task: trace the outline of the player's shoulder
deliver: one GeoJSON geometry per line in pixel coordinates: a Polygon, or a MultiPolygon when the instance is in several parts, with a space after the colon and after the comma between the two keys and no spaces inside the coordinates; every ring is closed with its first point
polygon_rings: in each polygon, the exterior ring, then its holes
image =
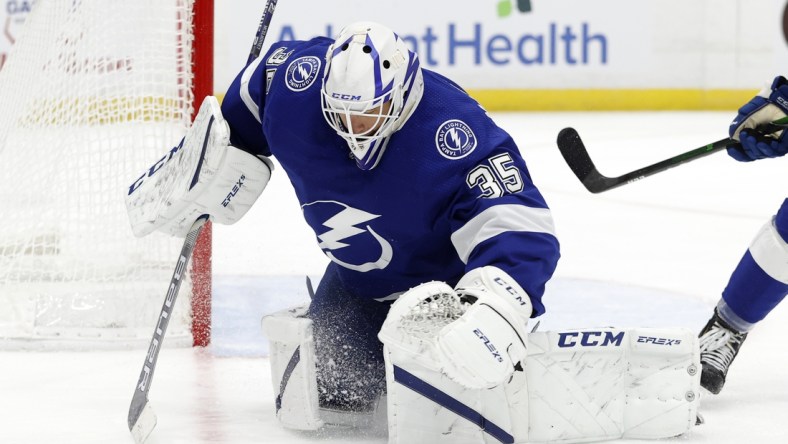
{"type": "Polygon", "coordinates": [[[324,37],[318,37],[305,41],[281,41],[275,42],[261,60],[262,68],[265,78],[265,86],[268,104],[274,103],[287,106],[294,100],[309,100],[319,89],[321,76],[324,70],[326,52],[333,41],[324,37]]]}
{"type": "Polygon", "coordinates": [[[493,121],[477,101],[467,94],[465,90],[453,81],[435,72],[425,70],[425,82],[424,95],[418,108],[422,108],[414,117],[420,121],[419,126],[428,133],[422,136],[434,140],[434,151],[438,156],[452,163],[474,163],[501,149],[514,148],[514,143],[510,136],[493,121]]]}

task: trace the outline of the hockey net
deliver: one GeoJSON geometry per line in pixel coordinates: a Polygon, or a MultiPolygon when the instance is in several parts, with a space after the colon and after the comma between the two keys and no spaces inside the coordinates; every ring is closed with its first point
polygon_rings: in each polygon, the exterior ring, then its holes
{"type": "MultiPolygon", "coordinates": [[[[38,0],[29,14],[0,74],[0,215],[0,347],[7,348],[27,344],[91,344],[146,343],[150,340],[183,240],[155,233],[139,240],[132,235],[123,200],[130,183],[180,139],[190,124],[194,107],[193,45],[195,0],[38,0]]],[[[168,330],[168,344],[192,343],[192,284],[205,276],[184,281],[168,330]]]]}

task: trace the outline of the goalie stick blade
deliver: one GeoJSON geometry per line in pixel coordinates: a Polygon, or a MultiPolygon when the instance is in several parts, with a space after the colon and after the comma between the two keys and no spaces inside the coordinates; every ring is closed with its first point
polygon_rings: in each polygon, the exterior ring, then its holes
{"type": "Polygon", "coordinates": [[[589,155],[578,133],[574,128],[569,127],[561,130],[558,135],[557,140],[558,147],[563,157],[570,168],[575,175],[588,190],[593,193],[600,193],[618,185],[615,180],[604,176],[599,173],[589,155]]]}
{"type": "Polygon", "coordinates": [[[133,424],[129,424],[130,431],[136,444],[143,444],[151,434],[157,423],[157,418],[152,408],[148,402],[145,402],[136,420],[133,424]]]}

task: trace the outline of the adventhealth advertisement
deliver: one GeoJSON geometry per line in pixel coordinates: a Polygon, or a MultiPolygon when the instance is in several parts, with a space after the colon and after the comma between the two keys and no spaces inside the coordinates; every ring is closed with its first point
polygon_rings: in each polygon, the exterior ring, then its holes
{"type": "MultiPolygon", "coordinates": [[[[668,88],[750,88],[773,76],[776,68],[776,51],[784,48],[785,42],[776,40],[777,24],[762,18],[783,16],[785,0],[732,1],[704,0],[689,2],[677,0],[474,0],[439,1],[280,0],[266,40],[267,45],[279,39],[308,39],[314,36],[335,36],[344,24],[359,20],[371,20],[385,24],[398,32],[421,57],[423,66],[444,73],[469,89],[668,88]]],[[[262,9],[258,1],[234,0],[232,10],[216,9],[219,22],[218,47],[225,47],[226,66],[233,66],[228,75],[217,72],[217,83],[227,85],[243,61],[262,9]],[[221,39],[228,38],[235,43],[222,46],[221,39]],[[237,19],[243,17],[248,26],[237,19]]]]}
{"type": "Polygon", "coordinates": [[[269,43],[277,40],[308,39],[314,36],[335,36],[345,24],[358,20],[370,20],[382,23],[392,28],[420,55],[423,66],[446,74],[470,88],[479,88],[491,85],[502,88],[563,86],[561,81],[570,81],[578,70],[589,82],[603,84],[611,70],[626,71],[628,66],[645,62],[642,50],[627,36],[644,29],[643,24],[628,20],[610,20],[599,5],[616,6],[622,16],[637,16],[640,3],[617,0],[584,1],[518,0],[447,1],[364,2],[345,0],[322,2],[299,0],[279,1],[267,39],[269,43]],[[295,13],[299,5],[310,10],[310,14],[295,13]]]}

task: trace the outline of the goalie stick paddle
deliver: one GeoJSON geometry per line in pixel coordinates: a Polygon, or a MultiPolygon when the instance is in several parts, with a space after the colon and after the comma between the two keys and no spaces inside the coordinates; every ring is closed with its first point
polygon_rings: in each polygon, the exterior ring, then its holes
{"type": "Polygon", "coordinates": [[[158,357],[184,274],[200,233],[208,219],[209,215],[203,215],[193,223],[186,237],[173,273],[158,320],[134,393],[130,406],[128,416],[128,426],[136,443],[143,443],[151,433],[156,424],[156,417],[148,402],[148,395],[158,357]]]}
{"type": "MultiPolygon", "coordinates": [[[[560,131],[557,140],[557,144],[562,155],[572,171],[589,192],[600,193],[644,178],[680,165],[706,156],[721,150],[736,142],[729,138],[722,139],[656,163],[616,177],[609,177],[600,173],[591,159],[585,146],[576,130],[570,127],[560,131]]],[[[764,126],[759,130],[765,134],[770,134],[788,127],[788,117],[784,117],[764,126]]]]}

